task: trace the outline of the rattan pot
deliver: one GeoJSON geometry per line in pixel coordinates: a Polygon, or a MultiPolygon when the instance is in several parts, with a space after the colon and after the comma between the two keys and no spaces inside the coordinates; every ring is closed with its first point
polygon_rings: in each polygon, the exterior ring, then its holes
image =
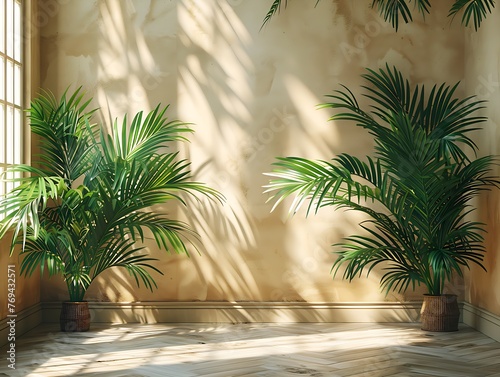
{"type": "Polygon", "coordinates": [[[424,295],[424,299],[421,311],[421,329],[426,331],[445,332],[457,331],[460,314],[456,295],[451,295],[447,294],[438,296],[424,295]]]}
{"type": "Polygon", "coordinates": [[[61,331],[66,332],[84,332],[89,330],[90,326],[90,313],[89,309],[88,302],[84,301],[85,302],[63,302],[60,317],[60,327],[61,331]]]}

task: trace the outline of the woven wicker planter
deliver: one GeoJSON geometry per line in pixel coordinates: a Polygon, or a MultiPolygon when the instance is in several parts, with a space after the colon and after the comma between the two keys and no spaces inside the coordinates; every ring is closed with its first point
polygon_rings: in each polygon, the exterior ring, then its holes
{"type": "Polygon", "coordinates": [[[459,309],[456,295],[446,295],[436,296],[424,295],[424,299],[421,311],[421,316],[422,330],[438,332],[449,332],[458,330],[459,314],[460,316],[459,309]]]}
{"type": "Polygon", "coordinates": [[[90,313],[89,309],[88,302],[84,301],[85,302],[63,302],[60,317],[60,325],[61,331],[66,332],[81,332],[88,331],[90,327],[90,313]]]}

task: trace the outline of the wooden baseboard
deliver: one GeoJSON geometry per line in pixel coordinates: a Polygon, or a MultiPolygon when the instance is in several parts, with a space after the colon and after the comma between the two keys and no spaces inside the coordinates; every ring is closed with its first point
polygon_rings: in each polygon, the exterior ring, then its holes
{"type": "Polygon", "coordinates": [[[9,340],[13,335],[16,339],[42,323],[42,305],[39,303],[21,311],[14,316],[8,317],[0,320],[0,347],[12,342],[9,340]]]}
{"type": "MultiPolygon", "coordinates": [[[[91,321],[97,323],[156,323],[161,322],[182,323],[247,323],[251,322],[274,323],[309,322],[414,322],[419,319],[421,302],[397,303],[393,302],[371,303],[319,303],[285,302],[152,302],[126,303],[90,302],[91,321]]],[[[43,322],[57,322],[62,303],[48,302],[42,304],[43,322]]]]}
{"type": "MultiPolygon", "coordinates": [[[[317,303],[287,302],[154,302],[125,303],[90,302],[91,322],[102,323],[157,323],[161,322],[182,323],[240,323],[261,322],[265,323],[318,322],[415,322],[419,320],[420,302],[397,303],[393,302],[371,303],[317,303]]],[[[47,302],[34,305],[18,313],[15,319],[15,334],[17,338],[42,323],[58,323],[61,302],[47,302]]],[[[500,342],[500,317],[468,303],[462,303],[462,322],[500,342]]],[[[0,319],[0,348],[8,343],[8,337],[11,327],[9,322],[10,318],[0,319]]]]}
{"type": "Polygon", "coordinates": [[[463,308],[463,322],[495,340],[500,342],[500,316],[495,315],[485,310],[468,303],[464,303],[463,308]]]}

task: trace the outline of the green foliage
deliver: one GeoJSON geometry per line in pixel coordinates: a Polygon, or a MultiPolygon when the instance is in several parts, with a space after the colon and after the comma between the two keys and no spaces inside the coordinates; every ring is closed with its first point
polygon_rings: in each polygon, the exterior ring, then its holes
{"type": "MultiPolygon", "coordinates": [[[[452,17],[463,11],[462,20],[462,25],[468,27],[473,20],[474,29],[477,31],[482,22],[495,6],[495,0],[455,0],[447,16],[452,17]]],[[[372,0],[371,6],[379,12],[386,22],[390,22],[393,28],[397,31],[399,27],[399,22],[401,18],[406,24],[413,21],[412,9],[410,9],[412,0],[372,0]]],[[[272,17],[280,11],[283,1],[286,8],[288,0],[274,0],[263,21],[262,27],[269,22],[272,17]]],[[[431,5],[430,0],[414,0],[413,9],[416,9],[423,17],[430,12],[431,5]]],[[[316,0],[316,5],[319,1],[320,0],[316,0]]]]}
{"type": "Polygon", "coordinates": [[[487,119],[476,114],[483,106],[483,102],[470,97],[461,100],[455,97],[456,86],[434,85],[428,93],[423,86],[411,87],[398,70],[387,67],[378,71],[369,70],[363,77],[367,82],[364,95],[372,102],[368,112],[360,108],[354,94],[346,87],[329,95],[331,101],[320,106],[335,109],[339,112],[330,118],[335,121],[349,121],[365,129],[375,138],[375,155],[364,160],[344,153],[328,161],[313,161],[297,157],[278,158],[267,192],[271,192],[276,206],[287,197],[294,197],[290,211],[295,212],[308,201],[307,213],[325,206],[353,209],[365,213],[369,220],[359,224],[366,235],[354,235],[337,244],[339,256],[332,269],[334,275],[344,266],[343,278],[350,281],[366,270],[368,274],[377,264],[384,263],[385,272],[381,279],[381,286],[387,292],[391,290],[402,291],[423,283],[432,295],[441,295],[445,283],[456,273],[462,276],[462,267],[474,263],[481,266],[485,250],[482,243],[484,224],[470,220],[467,216],[472,210],[469,201],[485,190],[500,183],[490,172],[490,165],[496,162],[492,156],[471,159],[462,146],[473,152],[478,150],[470,135],[487,119]],[[373,209],[372,202],[378,202],[384,210],[378,211],[373,209]]]}
{"type": "Polygon", "coordinates": [[[38,167],[23,165],[14,166],[4,174],[4,179],[16,182],[18,186],[0,199],[0,210],[5,217],[0,223],[0,238],[12,234],[10,253],[19,243],[22,248],[21,274],[30,275],[38,268],[51,274],[61,274],[66,282],[71,301],[81,301],[93,280],[102,272],[112,267],[124,267],[139,282],[151,289],[157,286],[149,271],[161,272],[151,264],[155,261],[138,243],[145,241],[147,229],[153,235],[159,248],[176,253],[187,253],[185,241],[195,234],[186,223],[168,218],[154,209],[154,205],[163,204],[173,199],[185,204],[180,193],[201,194],[219,201],[223,199],[219,193],[201,183],[190,181],[188,161],[179,158],[175,152],[165,152],[170,142],[186,140],[185,134],[192,132],[187,124],[177,121],[167,121],[164,108],[157,107],[146,116],[141,112],[134,117],[129,127],[125,118],[120,128],[115,121],[111,134],[91,121],[95,110],[86,110],[91,100],[84,101],[80,88],[69,97],[66,92],[59,101],[50,92],[45,92],[33,101],[28,113],[32,132],[39,136],[41,153],[36,159],[39,163],[38,167]],[[6,179],[14,175],[22,178],[6,179]]]}
{"type": "Polygon", "coordinates": [[[263,21],[261,28],[267,23],[269,22],[272,17],[276,14],[280,12],[282,6],[282,2],[284,1],[284,7],[288,6],[287,5],[287,0],[278,0],[274,0],[270,8],[263,21]]]}
{"type": "Polygon", "coordinates": [[[487,14],[491,13],[493,8],[495,7],[495,0],[456,0],[449,12],[449,16],[454,16],[463,10],[462,21],[462,25],[469,26],[472,17],[475,30],[477,31],[480,26],[482,21],[486,18],[487,14]]]}
{"type": "MultiPolygon", "coordinates": [[[[288,0],[273,0],[273,2],[263,21],[261,28],[265,26],[271,19],[274,15],[279,13],[281,11],[282,7],[286,8],[288,4],[288,0]]],[[[316,0],[316,5],[318,4],[320,0],[316,0]]]]}
{"type": "MultiPolygon", "coordinates": [[[[386,22],[390,22],[392,26],[396,30],[398,30],[400,17],[406,23],[413,21],[412,12],[409,7],[409,0],[372,0],[372,8],[377,9],[379,13],[384,19],[386,22]]],[[[414,8],[417,8],[419,13],[423,16],[429,13],[430,4],[428,0],[415,0],[414,4],[414,8]]]]}

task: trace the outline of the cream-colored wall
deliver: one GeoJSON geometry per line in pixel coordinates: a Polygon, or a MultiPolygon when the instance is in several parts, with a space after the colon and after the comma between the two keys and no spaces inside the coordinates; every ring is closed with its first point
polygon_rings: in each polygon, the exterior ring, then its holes
{"type": "Polygon", "coordinates": [[[10,257],[8,252],[10,245],[10,240],[6,238],[0,241],[0,271],[0,295],[2,304],[0,306],[0,320],[6,318],[9,313],[9,307],[7,304],[8,293],[13,293],[15,297],[14,307],[13,308],[16,314],[27,308],[40,302],[40,275],[38,271],[28,278],[20,276],[20,260],[17,253],[10,257]],[[12,272],[15,276],[12,282],[12,272]],[[14,287],[14,291],[10,290],[14,287]]]}
{"type": "MultiPolygon", "coordinates": [[[[155,250],[154,244],[148,244],[153,254],[162,260],[157,265],[166,275],[157,279],[159,289],[152,293],[136,288],[124,271],[111,271],[96,280],[86,299],[103,301],[236,300],[332,302],[398,300],[401,296],[393,293],[386,298],[379,291],[377,270],[368,279],[362,278],[351,283],[331,279],[330,268],[335,258],[330,246],[341,238],[359,231],[357,224],[363,219],[355,212],[335,212],[326,209],[306,219],[303,212],[290,219],[284,206],[271,213],[262,188],[275,156],[290,155],[327,159],[342,151],[364,156],[373,148],[369,135],[349,125],[326,122],[331,113],[314,107],[325,100],[324,96],[343,83],[358,93],[364,67],[376,68],[387,63],[396,65],[415,82],[455,82],[463,78],[463,30],[457,21],[450,25],[446,16],[450,1],[434,2],[432,15],[423,22],[418,16],[412,25],[403,25],[396,34],[369,6],[370,0],[320,1],[315,9],[313,2],[296,1],[260,31],[260,27],[271,1],[228,0],[118,1],[42,0],[39,6],[51,19],[41,31],[41,85],[60,94],[66,87],[83,85],[103,110],[104,116],[122,117],[124,113],[150,109],[158,103],[171,104],[169,116],[194,123],[195,133],[189,145],[178,146],[191,161],[195,177],[220,190],[228,199],[225,205],[190,202],[189,212],[171,207],[168,212],[190,222],[202,236],[201,256],[168,256],[155,250]]],[[[42,300],[59,300],[67,298],[61,279],[43,279],[42,300]]]]}
{"type": "MultiPolygon", "coordinates": [[[[478,32],[466,31],[465,36],[465,67],[467,89],[468,93],[477,95],[479,99],[488,101],[482,115],[487,116],[489,120],[484,124],[484,129],[478,136],[478,143],[481,155],[491,154],[500,155],[500,45],[498,41],[500,18],[500,11],[496,9],[483,24],[478,32]]],[[[500,316],[500,234],[498,230],[500,226],[500,191],[496,189],[482,196],[478,203],[478,219],[487,224],[486,245],[487,251],[484,263],[487,273],[477,267],[472,269],[466,285],[467,291],[466,299],[472,304],[500,316]]],[[[493,169],[497,176],[500,176],[500,169],[497,165],[493,169]]]]}

